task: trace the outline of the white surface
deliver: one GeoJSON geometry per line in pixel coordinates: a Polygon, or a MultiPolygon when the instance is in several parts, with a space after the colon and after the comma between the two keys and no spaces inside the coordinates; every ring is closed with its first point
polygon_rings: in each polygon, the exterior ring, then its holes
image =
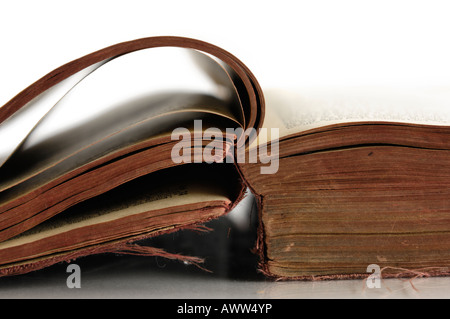
{"type": "MultiPolygon", "coordinates": [[[[232,0],[224,2],[202,1],[90,1],[82,0],[72,3],[45,0],[4,2],[1,6],[0,28],[2,48],[0,56],[0,105],[4,104],[20,91],[55,68],[88,53],[116,43],[143,37],[162,35],[176,35],[202,39],[224,48],[238,57],[252,70],[264,88],[333,85],[448,85],[450,81],[450,42],[448,38],[450,4],[446,1],[302,1],[242,1],[232,0]]],[[[95,260],[90,264],[88,259],[82,267],[82,289],[68,289],[65,282],[67,275],[63,265],[29,275],[0,279],[0,294],[1,298],[20,297],[152,297],[156,298],[225,297],[249,297],[308,298],[312,297],[395,298],[450,297],[449,278],[415,279],[414,284],[418,291],[414,290],[409,282],[390,280],[380,289],[364,289],[363,281],[303,282],[269,282],[263,279],[239,280],[182,267],[175,270],[157,267],[146,259],[139,258],[135,266],[135,258],[118,257],[95,260]]]]}
{"type": "Polygon", "coordinates": [[[96,269],[90,269],[90,273],[85,274],[82,266],[81,288],[67,289],[65,267],[54,268],[52,272],[44,272],[40,275],[22,277],[14,280],[0,281],[0,298],[128,298],[193,299],[201,298],[210,299],[223,298],[227,299],[292,298],[323,298],[382,299],[413,298],[417,299],[434,298],[450,298],[450,278],[426,278],[416,279],[411,282],[397,279],[384,280],[381,288],[367,288],[362,280],[329,281],[317,282],[272,282],[265,280],[253,281],[222,278],[213,275],[179,269],[176,273],[166,269],[155,269],[155,264],[147,265],[142,261],[137,265],[122,257],[120,265],[110,263],[96,269]]]}

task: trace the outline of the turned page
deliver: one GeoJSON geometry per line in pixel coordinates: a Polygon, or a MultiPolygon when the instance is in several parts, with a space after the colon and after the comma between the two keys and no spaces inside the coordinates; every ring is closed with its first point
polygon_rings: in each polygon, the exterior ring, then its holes
{"type": "MultiPolygon", "coordinates": [[[[38,123],[23,142],[0,169],[0,190],[4,190],[16,185],[77,154],[77,158],[71,162],[80,165],[99,157],[112,150],[121,148],[154,137],[170,134],[171,130],[186,122],[194,119],[215,116],[234,122],[233,127],[244,126],[244,117],[242,107],[230,76],[222,65],[207,55],[195,50],[170,47],[162,47],[142,50],[127,54],[103,63],[72,87],[38,123]],[[82,153],[88,146],[92,150],[82,153]]],[[[59,173],[64,173],[75,167],[67,164],[59,173]]],[[[2,129],[1,133],[6,136],[11,134],[2,129]]]]}

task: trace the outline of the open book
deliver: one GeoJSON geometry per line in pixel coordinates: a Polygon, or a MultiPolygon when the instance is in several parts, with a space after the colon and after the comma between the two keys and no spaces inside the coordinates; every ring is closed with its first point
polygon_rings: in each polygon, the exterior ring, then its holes
{"type": "Polygon", "coordinates": [[[419,270],[430,275],[449,275],[450,253],[450,113],[448,92],[426,90],[403,93],[397,90],[379,95],[375,92],[329,90],[263,91],[251,71],[238,59],[223,49],[198,40],[174,37],[153,37],[117,44],[68,63],[45,76],[20,93],[0,109],[0,275],[21,274],[82,256],[107,252],[153,255],[198,262],[194,256],[181,256],[155,248],[138,246],[139,240],[183,229],[202,229],[203,223],[228,213],[242,199],[247,188],[254,193],[259,205],[259,225],[256,249],[260,257],[260,270],[270,277],[295,279],[314,278],[353,278],[366,276],[369,264],[378,264],[389,275],[415,276],[419,270]]]}

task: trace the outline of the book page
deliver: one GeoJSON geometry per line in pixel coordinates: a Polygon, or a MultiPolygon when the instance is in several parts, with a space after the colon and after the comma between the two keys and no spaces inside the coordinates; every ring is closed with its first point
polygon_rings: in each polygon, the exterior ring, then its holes
{"type": "Polygon", "coordinates": [[[67,78],[49,89],[29,102],[13,115],[4,122],[0,124],[0,141],[2,141],[0,152],[0,166],[2,166],[6,161],[22,143],[37,124],[52,108],[66,93],[78,83],[91,73],[110,60],[105,60],[89,67],[67,78]]]}
{"type": "MultiPolygon", "coordinates": [[[[235,92],[231,91],[232,84],[225,70],[220,65],[207,55],[195,50],[172,47],[156,47],[133,52],[114,58],[100,66],[71,89],[55,106],[33,131],[24,144],[25,149],[36,146],[46,139],[51,138],[69,129],[97,120],[97,125],[103,125],[98,117],[115,115],[120,122],[114,126],[124,126],[137,121],[144,116],[148,117],[162,114],[182,107],[182,103],[173,103],[172,100],[162,104],[160,94],[164,97],[170,94],[196,94],[213,97],[224,102],[221,108],[214,108],[214,112],[220,112],[232,117],[240,122],[243,117],[242,108],[234,103],[226,103],[235,98],[235,92]]],[[[205,108],[211,107],[207,104],[200,107],[205,108]]]]}
{"type": "Polygon", "coordinates": [[[362,122],[366,121],[393,122],[433,125],[450,125],[450,88],[437,87],[407,88],[390,88],[374,87],[370,88],[356,87],[346,88],[309,88],[287,89],[273,89],[265,90],[266,108],[266,115],[263,127],[270,128],[279,128],[280,138],[303,131],[329,125],[350,122],[362,122]]]}
{"type": "MultiPolygon", "coordinates": [[[[148,143],[153,144],[155,154],[159,154],[156,146],[160,144],[161,140],[170,141],[172,130],[176,127],[182,127],[188,129],[193,135],[196,130],[193,120],[201,120],[203,124],[201,129],[212,127],[221,128],[238,126],[238,123],[229,118],[213,113],[207,113],[201,110],[176,111],[152,118],[146,119],[123,130],[114,133],[89,145],[85,145],[85,141],[79,137],[92,131],[75,128],[48,141],[39,148],[23,152],[23,156],[15,156],[2,167],[0,189],[4,184],[15,185],[0,192],[0,205],[38,188],[67,173],[79,167],[132,145],[142,143],[148,143]],[[60,148],[73,149],[77,152],[70,156],[61,158],[60,148]],[[47,157],[39,156],[43,152],[47,152],[47,157]],[[48,167],[44,170],[40,171],[42,167],[48,167]]],[[[185,97],[184,102],[188,102],[189,98],[185,97]]],[[[209,99],[210,105],[215,101],[209,99]]],[[[171,154],[167,154],[169,161],[171,154]]]]}
{"type": "Polygon", "coordinates": [[[105,154],[105,150],[118,149],[147,138],[169,132],[180,125],[183,111],[186,115],[186,120],[192,120],[192,115],[195,111],[201,119],[203,114],[208,113],[223,117],[236,123],[235,127],[243,125],[244,119],[243,111],[229,75],[221,65],[208,56],[195,50],[170,47],[162,47],[142,50],[118,57],[98,67],[64,95],[46,117],[42,119],[20,147],[0,169],[0,191],[5,190],[48,169],[58,163],[82,151],[88,146],[101,143],[108,146],[91,151],[88,157],[75,159],[77,163],[85,163],[105,154]],[[178,119],[171,124],[166,121],[160,128],[158,120],[176,113],[178,119]],[[105,143],[105,141],[121,135],[122,139],[115,138],[114,142],[105,143]],[[146,126],[133,136],[137,130],[132,128],[146,126]]]}
{"type": "MultiPolygon", "coordinates": [[[[74,206],[25,232],[15,237],[0,243],[0,250],[32,242],[76,229],[117,220],[132,215],[174,207],[206,202],[217,201],[230,202],[229,195],[231,191],[227,183],[216,183],[216,179],[224,173],[224,167],[208,167],[198,164],[176,167],[144,176],[120,186],[108,192],[74,206]]],[[[163,210],[157,214],[164,214],[163,210]]],[[[82,241],[83,237],[78,239],[82,241]]]]}

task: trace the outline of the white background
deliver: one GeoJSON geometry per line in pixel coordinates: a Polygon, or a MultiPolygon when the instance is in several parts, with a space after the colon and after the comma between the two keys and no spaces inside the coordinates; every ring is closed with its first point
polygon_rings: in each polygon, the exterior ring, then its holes
{"type": "MultiPolygon", "coordinates": [[[[70,1],[3,1],[0,7],[0,106],[5,103],[24,88],[57,67],[91,52],[116,43],[149,36],[173,35],[197,38],[217,45],[236,55],[253,71],[263,88],[334,85],[423,85],[447,85],[450,81],[450,5],[448,1],[360,1],[243,1],[91,1],[82,0],[70,1]]],[[[219,297],[240,297],[233,291],[244,291],[243,296],[255,296],[257,291],[278,291],[276,297],[333,297],[398,296],[413,297],[441,296],[449,297],[449,280],[422,282],[423,294],[412,289],[410,285],[401,283],[399,290],[392,294],[386,290],[370,295],[362,294],[363,283],[359,282],[264,284],[255,285],[217,281],[208,277],[203,283],[216,291],[223,287],[231,294],[218,294],[219,297]]],[[[0,291],[0,295],[25,296],[70,296],[64,281],[64,275],[61,280],[21,281],[20,289],[11,279],[0,291]]],[[[114,294],[109,290],[107,296],[159,296],[152,293],[153,285],[134,279],[139,286],[134,291],[125,273],[118,276],[103,276],[100,282],[92,282],[91,296],[102,296],[102,287],[115,286],[114,294]],[[112,284],[107,280],[120,280],[112,284]]],[[[189,276],[177,280],[187,284],[186,297],[203,295],[190,295],[189,276]]],[[[160,280],[158,290],[171,285],[173,281],[168,277],[165,282],[160,280]]],[[[175,297],[183,297],[183,289],[177,289],[175,297]]],[[[158,295],[170,298],[170,289],[166,289],[167,294],[158,295]]],[[[215,297],[206,290],[201,290],[209,297],[215,297]]]]}
{"type": "Polygon", "coordinates": [[[448,84],[450,79],[450,4],[446,1],[398,1],[394,0],[362,1],[282,1],[196,1],[85,1],[20,1],[3,1],[0,7],[0,106],[5,103],[21,90],[52,70],[61,65],[91,52],[116,43],[144,37],[160,35],[177,35],[197,38],[223,47],[241,59],[254,73],[264,88],[276,86],[387,84],[391,85],[426,84],[448,84]]]}

